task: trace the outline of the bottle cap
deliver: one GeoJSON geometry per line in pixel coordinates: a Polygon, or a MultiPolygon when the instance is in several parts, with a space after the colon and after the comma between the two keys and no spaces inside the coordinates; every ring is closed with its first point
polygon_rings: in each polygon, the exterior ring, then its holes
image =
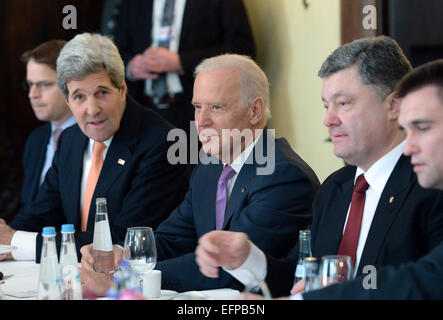
{"type": "Polygon", "coordinates": [[[302,237],[310,237],[311,235],[311,230],[307,229],[305,230],[300,230],[299,232],[299,236],[302,237]]]}
{"type": "Polygon", "coordinates": [[[306,262],[317,262],[317,258],[315,257],[307,257],[303,260],[306,262]]]}
{"type": "Polygon", "coordinates": [[[54,227],[44,227],[42,231],[42,236],[52,236],[56,235],[56,232],[54,227]]]}
{"type": "Polygon", "coordinates": [[[105,204],[107,203],[106,198],[96,198],[96,205],[101,204],[105,204]]]}
{"type": "Polygon", "coordinates": [[[75,232],[74,225],[72,224],[64,224],[63,226],[62,224],[61,232],[64,233],[71,233],[75,232]]]}

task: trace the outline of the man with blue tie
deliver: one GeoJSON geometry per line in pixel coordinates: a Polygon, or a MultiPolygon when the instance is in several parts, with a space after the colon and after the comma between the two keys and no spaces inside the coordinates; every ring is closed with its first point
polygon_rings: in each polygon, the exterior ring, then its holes
{"type": "MultiPolygon", "coordinates": [[[[168,132],[173,128],[164,119],[127,97],[123,62],[117,48],[109,38],[96,34],[83,33],[76,36],[64,46],[57,59],[57,84],[78,123],[65,130],[60,136],[52,167],[48,171],[46,178],[31,206],[9,226],[0,220],[0,244],[11,244],[18,247],[11,255],[15,259],[39,261],[42,243],[41,228],[48,225],[60,228],[62,224],[74,224],[76,232],[77,249],[93,240],[93,235],[96,198],[106,197],[111,236],[114,242],[122,241],[129,226],[148,225],[154,228],[165,219],[183,198],[188,186],[188,168],[184,165],[171,165],[167,158],[167,152],[171,144],[167,139],[168,132]],[[19,235],[20,242],[15,241],[19,235]]],[[[0,259],[11,258],[9,255],[0,259]]]]}
{"type": "Polygon", "coordinates": [[[22,208],[30,206],[31,202],[35,199],[38,189],[43,182],[47,172],[51,165],[57,145],[57,141],[59,136],[62,131],[76,123],[76,121],[56,83],[56,60],[66,41],[62,40],[52,40],[41,44],[35,48],[24,53],[21,59],[26,64],[26,80],[24,84],[27,90],[30,103],[36,117],[41,121],[47,122],[31,132],[26,142],[23,158],[24,178],[21,195],[22,208]]]}
{"type": "MultiPolygon", "coordinates": [[[[158,260],[155,268],[162,271],[162,288],[179,291],[198,290],[230,287],[239,290],[244,286],[227,273],[223,273],[219,279],[208,279],[199,272],[194,253],[200,236],[212,230],[223,230],[242,231],[249,235],[262,250],[278,257],[284,257],[297,240],[299,230],[305,228],[311,221],[311,206],[313,197],[318,185],[318,180],[314,172],[292,149],[284,138],[277,139],[265,125],[270,116],[269,100],[269,85],[266,75],[251,58],[234,54],[227,54],[206,59],[198,65],[195,71],[193,101],[197,129],[204,153],[193,172],[186,198],[155,231],[158,260]]],[[[81,274],[83,282],[91,289],[102,288],[106,277],[84,269],[81,274]]],[[[89,268],[93,263],[90,246],[82,248],[82,265],[89,268]]]]}

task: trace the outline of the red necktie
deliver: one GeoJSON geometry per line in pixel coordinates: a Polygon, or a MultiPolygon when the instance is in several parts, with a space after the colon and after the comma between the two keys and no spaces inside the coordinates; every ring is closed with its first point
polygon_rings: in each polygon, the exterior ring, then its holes
{"type": "Polygon", "coordinates": [[[346,226],[345,231],[341,240],[339,248],[337,254],[342,255],[346,255],[350,256],[354,265],[356,260],[356,253],[359,237],[362,217],[364,209],[365,199],[366,195],[365,192],[369,186],[362,173],[357,179],[355,184],[351,202],[351,206],[346,226]]]}

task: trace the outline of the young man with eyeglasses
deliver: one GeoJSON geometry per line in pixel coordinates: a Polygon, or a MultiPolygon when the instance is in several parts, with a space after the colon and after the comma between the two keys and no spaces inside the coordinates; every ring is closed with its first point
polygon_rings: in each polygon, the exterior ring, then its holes
{"type": "Polygon", "coordinates": [[[66,41],[62,40],[50,40],[26,52],[22,55],[21,59],[26,66],[26,79],[24,82],[24,86],[27,91],[31,106],[36,117],[41,121],[45,121],[46,123],[32,131],[26,142],[23,158],[24,178],[21,195],[22,208],[29,206],[34,199],[41,184],[43,183],[46,173],[51,166],[58,138],[62,131],[76,123],[76,121],[71,112],[62,94],[57,87],[56,78],[56,60],[66,41]]]}

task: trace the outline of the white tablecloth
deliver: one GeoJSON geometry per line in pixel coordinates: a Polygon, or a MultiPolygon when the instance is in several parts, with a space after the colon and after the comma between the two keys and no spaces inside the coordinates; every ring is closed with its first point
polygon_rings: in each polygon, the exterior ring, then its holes
{"type": "MultiPolygon", "coordinates": [[[[0,261],[0,270],[5,276],[12,275],[12,277],[6,279],[3,284],[0,285],[6,299],[11,300],[35,300],[37,296],[38,277],[39,273],[40,265],[35,263],[35,261],[0,261]]],[[[235,299],[239,293],[239,291],[231,289],[217,289],[216,290],[190,291],[182,293],[170,298],[175,299],[191,299],[228,300],[235,299]]]]}

